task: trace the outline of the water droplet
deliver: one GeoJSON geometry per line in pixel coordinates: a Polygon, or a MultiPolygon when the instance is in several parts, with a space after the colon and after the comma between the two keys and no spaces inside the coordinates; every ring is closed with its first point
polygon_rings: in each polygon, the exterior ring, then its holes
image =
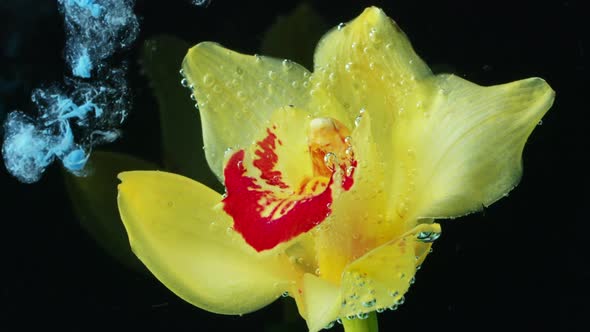
{"type": "Polygon", "coordinates": [[[433,242],[440,237],[441,233],[435,232],[420,232],[419,234],[418,232],[417,238],[419,241],[427,243],[432,242],[433,242]]]}
{"type": "Polygon", "coordinates": [[[337,157],[334,153],[330,152],[329,152],[325,154],[324,158],[324,162],[327,168],[333,171],[335,170],[335,166],[337,163],[337,157]]]}
{"type": "Polygon", "coordinates": [[[184,77],[181,81],[181,85],[184,87],[188,87],[188,83],[189,84],[187,79],[185,78],[184,77]]]}
{"type": "Polygon", "coordinates": [[[377,301],[376,299],[372,299],[365,302],[362,302],[362,305],[365,307],[369,308],[374,306],[375,304],[376,306],[377,301]]]}
{"type": "Polygon", "coordinates": [[[268,72],[268,75],[269,79],[274,80],[276,78],[276,74],[275,72],[271,70],[271,71],[268,72]]]}

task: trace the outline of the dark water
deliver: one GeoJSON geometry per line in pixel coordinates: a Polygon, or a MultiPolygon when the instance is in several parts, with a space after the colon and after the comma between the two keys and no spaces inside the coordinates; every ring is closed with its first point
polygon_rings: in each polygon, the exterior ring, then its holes
{"type": "MultiPolygon", "coordinates": [[[[434,250],[419,272],[402,308],[380,315],[382,331],[416,331],[439,330],[470,331],[487,330],[586,331],[590,277],[588,248],[588,178],[586,122],[588,86],[588,16],[576,1],[439,1],[431,3],[398,0],[369,2],[347,0],[334,5],[320,0],[313,6],[331,27],[357,16],[367,5],[378,5],[400,25],[427,63],[447,68],[476,83],[487,85],[533,76],[545,78],[557,93],[555,104],[527,143],[524,156],[525,173],[521,183],[511,194],[482,213],[443,223],[443,236],[434,244],[434,250]]],[[[20,184],[3,169],[0,177],[3,196],[0,235],[0,330],[26,330],[34,326],[70,331],[118,330],[185,331],[263,330],[282,321],[283,308],[280,302],[244,317],[224,316],[207,313],[180,300],[153,278],[130,271],[104,253],[79,225],[70,205],[59,167],[53,164],[39,183],[31,185],[20,184]]],[[[199,8],[182,1],[137,1],[136,11],[141,19],[141,33],[134,47],[118,56],[130,59],[129,71],[134,105],[120,141],[103,148],[127,152],[155,161],[160,160],[156,102],[136,62],[142,42],[155,34],[168,33],[190,41],[212,40],[246,53],[258,53],[263,33],[279,15],[287,14],[297,3],[292,1],[253,2],[213,0],[209,8],[199,8]]],[[[1,77],[16,81],[16,85],[0,90],[2,118],[9,109],[31,110],[29,99],[31,89],[48,82],[61,80],[65,71],[63,55],[64,29],[54,1],[1,1],[0,14],[1,77]]]]}

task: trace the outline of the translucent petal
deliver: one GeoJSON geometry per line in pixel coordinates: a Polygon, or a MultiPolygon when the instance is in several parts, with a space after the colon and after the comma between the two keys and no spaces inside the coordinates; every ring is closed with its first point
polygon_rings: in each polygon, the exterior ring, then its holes
{"type": "Polygon", "coordinates": [[[442,75],[435,78],[431,86],[434,91],[429,106],[422,111],[416,111],[398,124],[393,130],[393,148],[391,192],[390,200],[394,209],[390,212],[409,219],[417,217],[451,217],[463,215],[478,210],[495,202],[517,185],[522,173],[522,153],[526,140],[553,102],[554,92],[542,79],[532,78],[490,87],[482,87],[452,75],[442,75]]]}
{"type": "Polygon", "coordinates": [[[305,108],[310,97],[308,80],[310,73],[303,67],[293,62],[266,57],[245,55],[226,49],[215,43],[203,42],[190,49],[183,62],[183,72],[186,78],[186,85],[193,88],[198,103],[201,116],[206,157],[214,173],[221,179],[223,178],[224,151],[228,148],[239,149],[250,145],[258,134],[264,131],[271,114],[280,107],[291,105],[305,108]]]}
{"type": "Polygon", "coordinates": [[[373,250],[352,263],[344,270],[341,285],[342,306],[339,317],[347,317],[370,312],[382,308],[394,307],[402,298],[411,284],[417,267],[428,253],[433,239],[432,234],[440,234],[440,226],[436,224],[421,224],[403,235],[373,250]]]}
{"type": "Polygon", "coordinates": [[[351,262],[362,256],[367,252],[397,237],[406,231],[408,226],[397,218],[386,219],[387,198],[384,189],[384,173],[388,171],[383,166],[378,157],[379,146],[375,143],[371,130],[373,123],[371,114],[367,113],[362,116],[351,136],[352,152],[358,163],[352,171],[354,181],[352,187],[348,191],[340,189],[335,186],[334,199],[332,206],[332,215],[321,226],[314,230],[316,237],[316,247],[320,273],[322,277],[336,284],[340,283],[343,269],[351,262]]]}
{"type": "Polygon", "coordinates": [[[231,227],[231,220],[215,206],[221,199],[219,194],[195,181],[172,173],[135,171],[121,173],[118,200],[120,214],[126,228],[133,251],[159,280],[180,297],[194,305],[212,312],[227,314],[241,314],[253,311],[272,302],[283,292],[289,289],[294,279],[293,270],[284,254],[263,255],[255,253],[231,227]]]}
{"type": "Polygon", "coordinates": [[[407,105],[415,104],[414,96],[420,93],[419,81],[432,75],[429,69],[415,53],[406,36],[392,20],[379,8],[370,7],[348,24],[341,24],[326,35],[319,43],[315,55],[314,82],[320,82],[325,90],[339,101],[347,114],[346,119],[340,120],[351,127],[360,111],[370,113],[374,124],[372,129],[375,138],[382,149],[381,153],[389,154],[387,147],[391,144],[386,140],[396,117],[403,112],[407,105]]]}

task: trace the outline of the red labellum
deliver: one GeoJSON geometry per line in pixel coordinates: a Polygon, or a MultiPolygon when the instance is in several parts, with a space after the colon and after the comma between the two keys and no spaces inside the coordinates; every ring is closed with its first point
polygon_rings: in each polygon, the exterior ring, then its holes
{"type": "Polygon", "coordinates": [[[299,190],[295,191],[282,181],[282,174],[274,168],[278,160],[275,150],[276,135],[268,129],[266,138],[258,143],[260,149],[255,153],[258,158],[252,164],[262,172],[260,179],[248,176],[244,161],[245,151],[241,150],[233,154],[224,169],[224,173],[227,196],[223,200],[225,212],[232,216],[234,223],[233,228],[242,235],[246,242],[258,251],[270,249],[283,242],[287,241],[300,234],[308,231],[323,221],[331,213],[332,193],[331,189],[332,179],[327,182],[313,179],[302,183],[299,190]],[[259,181],[264,181],[267,185],[265,190],[259,181]],[[321,192],[316,192],[323,188],[321,192]]]}

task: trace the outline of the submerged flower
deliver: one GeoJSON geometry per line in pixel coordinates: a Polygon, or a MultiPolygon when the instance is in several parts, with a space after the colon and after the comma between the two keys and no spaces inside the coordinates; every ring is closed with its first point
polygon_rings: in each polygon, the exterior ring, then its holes
{"type": "Polygon", "coordinates": [[[452,75],[435,75],[415,53],[400,28],[379,9],[372,6],[348,24],[341,24],[321,39],[315,54],[313,73],[288,60],[243,55],[206,41],[190,49],[182,65],[186,81],[192,86],[201,112],[206,157],[212,170],[225,185],[227,193],[223,196],[199,183],[178,175],[162,172],[127,172],[120,174],[119,209],[134,251],[162,283],[186,301],[209,311],[226,314],[242,314],[259,309],[286,292],[294,298],[311,331],[317,331],[338,318],[358,317],[398,305],[441,228],[433,219],[456,217],[477,211],[501,198],[518,183],[522,170],[521,155],[526,139],[553,102],[554,92],[542,79],[534,78],[484,88],[452,75]]]}

